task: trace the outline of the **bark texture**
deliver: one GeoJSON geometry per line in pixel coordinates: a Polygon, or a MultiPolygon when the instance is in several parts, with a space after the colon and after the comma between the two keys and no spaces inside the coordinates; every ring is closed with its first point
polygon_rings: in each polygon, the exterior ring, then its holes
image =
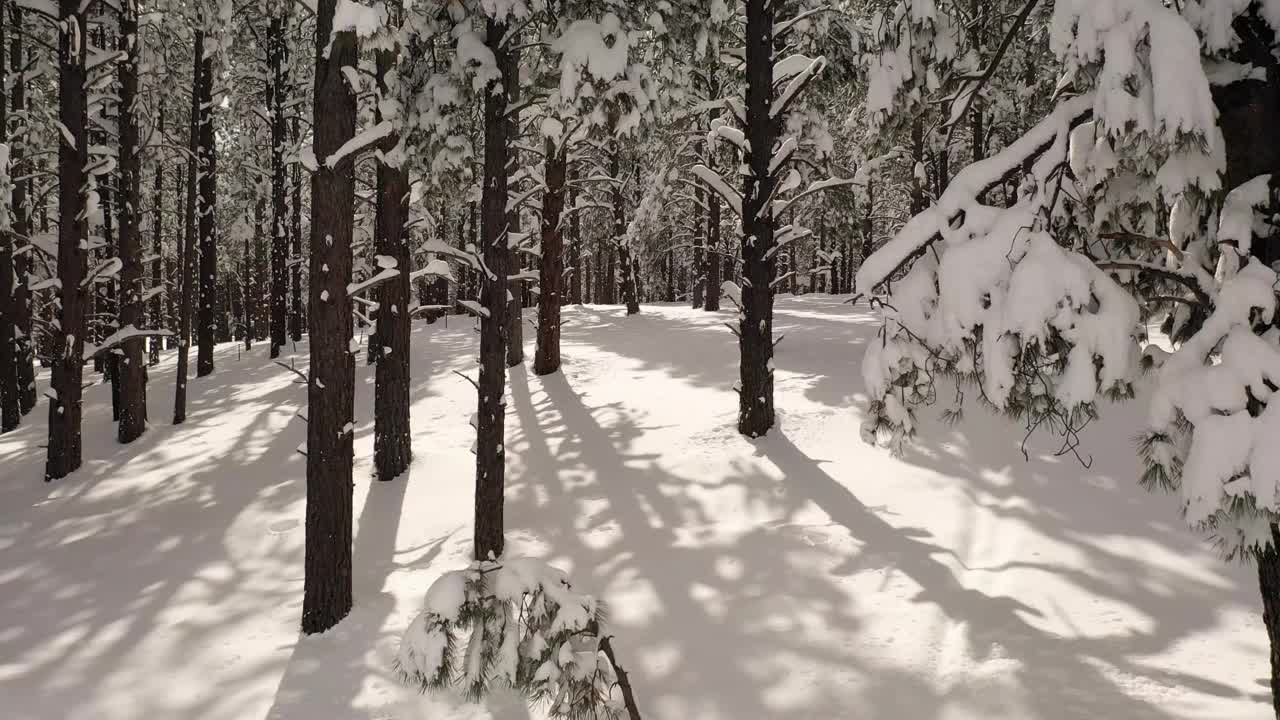
{"type": "Polygon", "coordinates": [[[311,365],[308,398],[306,537],[302,631],[307,634],[325,632],[348,614],[352,605],[352,496],[354,359],[349,347],[353,326],[346,289],[352,278],[352,237],[354,213],[354,165],[350,156],[330,167],[327,160],[355,133],[356,99],[350,92],[340,69],[357,63],[356,37],[352,31],[332,33],[336,0],[319,0],[316,13],[314,104],[314,150],[321,167],[312,175],[312,212],[309,311],[311,365]]]}
{"type": "Polygon", "coordinates": [[[484,169],[481,216],[480,251],[487,269],[482,270],[480,302],[485,311],[480,322],[480,372],[478,387],[474,537],[474,551],[476,559],[499,558],[504,550],[503,518],[505,475],[505,396],[508,290],[511,253],[508,247],[508,188],[507,171],[511,125],[506,118],[508,92],[516,80],[512,55],[504,42],[507,25],[490,19],[486,28],[486,45],[494,55],[504,87],[498,92],[491,82],[484,92],[484,169]]]}
{"type": "Polygon", "coordinates": [[[747,157],[750,173],[745,180],[742,226],[743,281],[741,318],[739,324],[740,370],[738,430],[748,437],[763,437],[775,423],[774,403],[772,317],[772,283],[776,275],[775,222],[770,203],[776,182],[770,171],[771,154],[777,140],[778,125],[770,113],[773,100],[773,58],[774,4],[769,0],[746,0],[746,106],[747,136],[751,150],[747,157]]]}
{"type": "Polygon", "coordinates": [[[74,146],[64,140],[59,142],[59,206],[57,275],[61,285],[61,304],[57,318],[61,332],[54,333],[51,350],[53,362],[51,377],[53,395],[49,408],[49,437],[45,475],[45,481],[61,478],[80,467],[82,458],[81,427],[84,334],[86,330],[84,279],[87,272],[87,225],[83,214],[87,159],[87,107],[84,89],[87,29],[79,0],[59,0],[59,120],[66,129],[74,146]]]}

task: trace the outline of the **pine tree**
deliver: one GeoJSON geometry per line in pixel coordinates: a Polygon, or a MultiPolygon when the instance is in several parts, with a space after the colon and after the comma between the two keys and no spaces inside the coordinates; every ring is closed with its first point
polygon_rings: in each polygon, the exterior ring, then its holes
{"type": "Polygon", "coordinates": [[[337,0],[318,0],[316,12],[313,131],[317,170],[312,174],[309,320],[311,365],[308,385],[306,541],[302,631],[308,634],[324,632],[348,614],[352,605],[352,497],[354,360],[351,349],[353,323],[347,288],[352,279],[352,235],[354,216],[354,157],[336,154],[355,133],[356,99],[344,76],[344,68],[357,63],[357,41],[353,30],[333,28],[337,0]]]}

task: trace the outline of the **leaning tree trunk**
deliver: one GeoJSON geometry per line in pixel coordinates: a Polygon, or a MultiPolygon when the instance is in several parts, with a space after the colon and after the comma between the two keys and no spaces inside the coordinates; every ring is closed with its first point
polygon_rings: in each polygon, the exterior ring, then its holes
{"type": "MultiPolygon", "coordinates": [[[[17,428],[21,419],[16,344],[16,309],[14,305],[14,236],[9,223],[9,208],[0,208],[0,242],[0,433],[8,432],[17,428]]],[[[8,150],[8,104],[0,100],[0,141],[8,150]]],[[[0,50],[5,48],[5,33],[21,32],[6,28],[7,14],[0,10],[0,50]]],[[[0,51],[0,82],[8,78],[5,65],[6,55],[0,51]]],[[[7,156],[0,160],[0,172],[13,177],[7,156]]]]}
{"type": "Polygon", "coordinates": [[[287,90],[285,63],[286,45],[284,15],[280,7],[272,10],[267,40],[270,78],[269,93],[271,120],[272,212],[270,286],[270,344],[269,357],[277,358],[287,338],[287,314],[289,238],[286,223],[287,205],[286,168],[284,160],[286,137],[284,107],[287,90]]]}
{"type": "Polygon", "coordinates": [[[499,558],[504,550],[503,519],[505,476],[505,448],[504,433],[508,290],[511,254],[506,245],[508,225],[508,188],[507,173],[511,125],[506,118],[508,93],[516,81],[516,68],[505,40],[507,24],[489,18],[486,29],[486,46],[493,53],[504,88],[494,88],[492,80],[484,93],[484,171],[482,195],[481,250],[485,267],[481,272],[480,369],[478,392],[474,534],[474,552],[477,559],[499,558]]]}
{"type": "Polygon", "coordinates": [[[87,270],[87,226],[84,214],[84,189],[88,159],[87,126],[87,106],[85,93],[87,33],[79,0],[59,0],[59,121],[69,137],[59,142],[59,210],[57,271],[61,289],[61,304],[58,314],[59,332],[52,334],[52,392],[48,424],[49,434],[45,481],[61,478],[80,467],[82,451],[81,438],[83,356],[85,325],[85,298],[82,286],[87,270]]]}
{"type": "Polygon", "coordinates": [[[537,375],[547,375],[558,371],[561,365],[560,350],[561,298],[563,291],[564,252],[562,230],[562,216],[564,208],[567,156],[564,138],[558,144],[550,137],[544,142],[545,160],[545,190],[543,196],[541,226],[540,293],[538,299],[539,310],[534,370],[537,375]]]}
{"type": "Polygon", "coordinates": [[[751,170],[745,179],[742,225],[743,288],[741,317],[738,329],[740,347],[739,432],[750,437],[764,436],[774,424],[774,410],[772,316],[772,284],[776,274],[775,231],[771,202],[776,182],[770,167],[772,151],[777,140],[778,126],[771,114],[773,99],[773,60],[774,4],[769,0],[746,0],[746,132],[750,149],[747,160],[751,170]]]}
{"type": "MultiPolygon", "coordinates": [[[[188,125],[188,139],[189,157],[187,168],[181,236],[182,240],[178,255],[180,281],[178,315],[178,336],[174,404],[174,424],[185,423],[187,404],[187,385],[189,378],[189,354],[192,332],[193,311],[197,264],[196,249],[198,226],[196,215],[196,203],[199,157],[199,94],[193,90],[191,110],[188,125]]],[[[199,87],[204,66],[199,60],[199,53],[203,43],[203,31],[196,31],[194,40],[195,58],[193,65],[193,88],[199,87]]]]}
{"type": "Polygon", "coordinates": [[[213,82],[213,56],[202,56],[200,80],[196,94],[199,99],[199,153],[202,160],[198,184],[198,208],[199,230],[198,244],[199,264],[199,316],[197,326],[197,377],[207,376],[214,371],[214,349],[219,318],[218,299],[216,216],[217,170],[216,138],[213,120],[212,94],[213,82]]]}
{"type": "Polygon", "coordinates": [[[332,32],[336,0],[318,0],[316,16],[313,128],[315,153],[321,164],[312,176],[309,316],[311,365],[308,400],[306,537],[302,631],[307,634],[324,632],[345,617],[352,607],[352,498],[354,358],[349,347],[353,327],[347,287],[352,277],[352,239],[354,216],[354,158],[348,157],[330,167],[326,160],[355,134],[356,101],[346,83],[342,68],[358,63],[354,31],[332,32]]]}
{"type": "MultiPolygon", "coordinates": [[[[408,238],[404,228],[408,213],[407,200],[410,186],[407,171],[380,162],[377,167],[377,185],[375,227],[375,253],[395,260],[398,275],[377,288],[378,307],[373,347],[376,360],[374,416],[375,420],[375,471],[379,480],[392,480],[405,472],[412,458],[409,399],[410,364],[409,279],[411,260],[408,238]]],[[[386,75],[395,71],[398,54],[395,50],[377,50],[376,63],[379,88],[387,94],[386,75]]],[[[387,140],[388,147],[398,144],[398,137],[393,136],[387,140]]]]}
{"type": "MultiPolygon", "coordinates": [[[[120,188],[119,256],[122,262],[119,302],[119,332],[127,332],[132,328],[138,330],[143,318],[143,274],[140,219],[141,205],[141,161],[138,124],[134,113],[138,90],[138,0],[122,0],[120,15],[120,41],[123,46],[124,57],[120,69],[120,101],[118,109],[120,188]]],[[[141,335],[124,340],[121,344],[123,354],[117,357],[115,368],[116,380],[120,390],[120,415],[116,438],[122,443],[129,443],[141,436],[146,428],[147,415],[146,394],[146,369],[143,352],[144,339],[141,335]]]]}

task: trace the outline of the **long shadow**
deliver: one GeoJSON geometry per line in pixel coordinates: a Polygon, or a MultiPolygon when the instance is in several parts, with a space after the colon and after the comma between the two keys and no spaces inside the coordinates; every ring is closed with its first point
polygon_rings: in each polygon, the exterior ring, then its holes
{"type": "MultiPolygon", "coordinates": [[[[393,481],[372,483],[360,514],[353,550],[353,585],[356,590],[351,614],[334,628],[319,636],[299,636],[283,672],[271,707],[266,716],[269,720],[289,718],[336,718],[352,716],[370,674],[388,676],[389,671],[376,649],[394,635],[395,629],[383,629],[395,608],[395,598],[384,589],[387,578],[399,567],[395,559],[397,536],[404,511],[403,503],[408,483],[413,482],[413,466],[407,472],[393,481]]],[[[439,554],[447,538],[439,538],[414,563],[428,563],[439,554]]]]}
{"type": "MultiPolygon", "coordinates": [[[[907,575],[923,588],[914,602],[935,604],[952,622],[963,623],[972,645],[977,648],[1002,648],[1023,664],[1019,678],[1027,697],[1042,717],[1118,717],[1155,720],[1178,717],[1173,711],[1157,707],[1128,695],[1088,659],[1095,659],[1142,674],[1152,673],[1134,665],[1127,655],[1172,644],[1186,628],[1165,626],[1158,622],[1150,634],[1158,638],[1142,642],[1117,644],[1085,638],[1075,639],[1052,636],[1027,620],[1041,613],[1013,597],[991,595],[965,586],[936,555],[951,552],[895,528],[874,512],[797,447],[779,431],[758,442],[761,455],[775,464],[787,476],[789,485],[805,495],[865,544],[863,551],[888,558],[895,569],[907,575]]],[[[1231,688],[1196,676],[1165,674],[1169,680],[1215,694],[1233,696],[1238,694],[1231,688]]]]}
{"type": "MultiPolygon", "coordinates": [[[[644,433],[630,412],[611,407],[588,408],[560,372],[532,381],[521,372],[513,373],[511,392],[519,430],[512,439],[510,519],[546,543],[548,560],[572,570],[577,580],[613,601],[615,630],[621,659],[654,717],[745,718],[837,717],[856,699],[871,697],[912,717],[929,717],[939,710],[938,696],[924,678],[872,662],[836,639],[855,634],[860,624],[846,594],[821,567],[838,559],[831,551],[764,526],[721,535],[713,529],[718,518],[689,491],[699,482],[670,473],[656,457],[627,449],[644,433]],[[796,619],[822,616],[825,628],[815,631],[796,619]],[[598,417],[613,415],[607,427],[598,417]]],[[[784,518],[796,510],[771,477],[745,469],[735,480],[756,504],[769,506],[784,518]]]]}

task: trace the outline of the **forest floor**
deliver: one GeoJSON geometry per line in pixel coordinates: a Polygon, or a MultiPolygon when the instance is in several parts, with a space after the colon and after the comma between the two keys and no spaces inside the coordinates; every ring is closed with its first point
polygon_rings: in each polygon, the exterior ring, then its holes
{"type": "MultiPolygon", "coordinates": [[[[1267,652],[1252,569],[1220,562],[1205,542],[1184,530],[1173,499],[1143,493],[1132,443],[1145,403],[1109,407],[1082,439],[1087,468],[1043,437],[1023,460],[1021,429],[972,407],[958,427],[927,420],[919,442],[902,460],[860,442],[862,350],[878,329],[873,316],[825,295],[778,300],[777,430],[753,442],[735,433],[737,348],[724,323],[733,317],[656,304],[628,319],[621,308],[589,306],[566,309],[563,373],[541,378],[520,367],[509,376],[507,553],[546,557],[609,602],[620,660],[631,673],[646,720],[1132,720],[1268,718],[1267,652]]],[[[414,328],[413,393],[414,462],[408,478],[371,483],[373,368],[357,368],[355,610],[325,636],[299,638],[304,518],[303,387],[266,357],[266,347],[220,346],[214,376],[192,381],[188,423],[170,426],[174,364],[171,354],[151,373],[150,430],[130,447],[115,444],[107,386],[86,391],[84,468],[63,481],[43,484],[44,405],[16,432],[0,437],[0,715],[10,720],[257,720],[523,720],[540,717],[509,698],[477,706],[400,689],[389,673],[399,639],[433,579],[469,560],[472,512],[474,389],[451,371],[474,371],[477,340],[470,319],[456,318],[414,328]]],[[[305,371],[306,348],[293,349],[305,371]]]]}

